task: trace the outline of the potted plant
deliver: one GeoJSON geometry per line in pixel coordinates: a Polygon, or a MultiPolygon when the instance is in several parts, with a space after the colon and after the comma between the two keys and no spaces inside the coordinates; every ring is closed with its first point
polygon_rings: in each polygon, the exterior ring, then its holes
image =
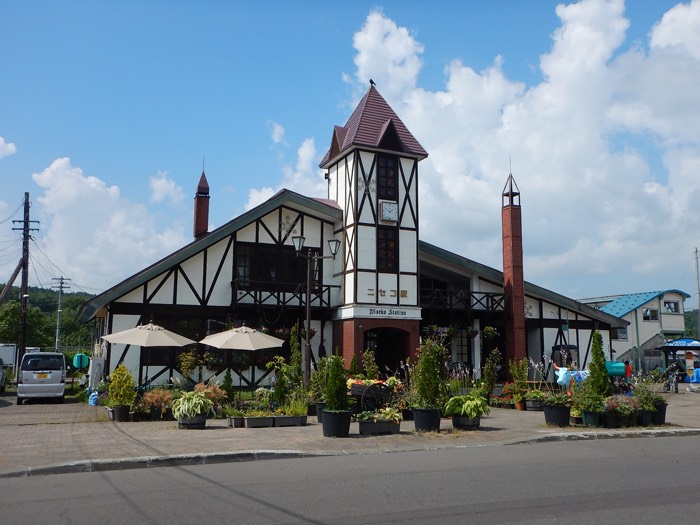
{"type": "Polygon", "coordinates": [[[201,391],[212,403],[215,411],[221,408],[221,407],[228,396],[227,392],[217,384],[213,384],[197,383],[194,388],[195,391],[201,391]]]}
{"type": "Polygon", "coordinates": [[[472,393],[461,396],[453,396],[447,402],[444,409],[445,415],[452,417],[453,427],[457,429],[470,430],[478,430],[480,426],[480,420],[482,416],[490,414],[490,408],[485,398],[478,393],[472,393]]]}
{"type": "Polygon", "coordinates": [[[122,364],[116,367],[112,374],[110,383],[108,389],[109,400],[112,407],[115,421],[128,421],[130,408],[136,396],[135,382],[132,376],[126,367],[122,364]]]}
{"type": "MultiPolygon", "coordinates": [[[[497,382],[498,370],[500,365],[501,355],[498,348],[494,348],[486,359],[484,365],[482,366],[481,379],[481,383],[484,393],[487,398],[492,394],[497,382]]],[[[486,329],[490,327],[486,327],[483,332],[486,333],[486,329]]]]}
{"type": "Polygon", "coordinates": [[[587,379],[574,387],[572,399],[572,405],[581,415],[583,425],[589,427],[597,427],[600,423],[600,414],[604,412],[605,408],[605,400],[604,396],[594,389],[591,383],[587,379]]]}
{"type": "Polygon", "coordinates": [[[324,437],[348,437],[352,412],[349,409],[345,371],[342,357],[338,355],[331,355],[326,357],[326,380],[323,395],[325,402],[322,419],[323,433],[324,437]]]}
{"type": "Polygon", "coordinates": [[[513,381],[514,388],[512,397],[518,410],[526,410],[526,405],[524,396],[527,391],[527,385],[529,362],[527,358],[509,360],[509,371],[513,381]]]}
{"type": "Polygon", "coordinates": [[[324,358],[318,361],[317,366],[311,375],[309,393],[314,400],[317,420],[317,421],[322,424],[323,410],[325,407],[325,390],[328,360],[324,358]]]}
{"type": "Polygon", "coordinates": [[[439,431],[441,417],[440,410],[446,397],[447,379],[447,371],[446,360],[447,352],[445,346],[435,337],[430,337],[420,347],[412,382],[415,389],[417,405],[413,407],[414,422],[416,431],[439,431]]]}
{"type": "Polygon", "coordinates": [[[613,395],[606,398],[605,402],[606,406],[604,421],[606,427],[610,428],[627,427],[636,425],[637,418],[639,407],[638,401],[631,396],[623,395],[613,395]]]}
{"type": "Polygon", "coordinates": [[[639,424],[642,426],[650,426],[652,423],[652,417],[660,405],[665,405],[663,397],[653,392],[645,385],[638,385],[634,391],[634,397],[638,400],[640,408],[639,417],[639,424]]]}
{"type": "Polygon", "coordinates": [[[400,433],[400,424],[403,418],[401,412],[398,408],[390,407],[385,407],[375,411],[365,411],[360,413],[357,417],[359,424],[359,431],[361,435],[396,434],[400,433]]]}
{"type": "Polygon", "coordinates": [[[178,420],[178,428],[185,429],[201,429],[205,428],[207,415],[213,408],[213,404],[202,391],[188,391],[181,394],[178,398],[174,400],[172,408],[174,417],[178,420]]]}
{"type": "Polygon", "coordinates": [[[566,427],[570,425],[570,408],[571,400],[569,396],[566,392],[552,392],[545,395],[544,400],[544,409],[545,423],[552,426],[566,427]]]}
{"type": "Polygon", "coordinates": [[[173,401],[173,395],[170,390],[161,388],[155,388],[144,393],[141,402],[141,406],[149,415],[151,420],[154,421],[161,420],[169,409],[171,409],[173,401]]]}
{"type": "Polygon", "coordinates": [[[538,389],[531,389],[527,390],[524,396],[527,410],[538,411],[543,411],[544,407],[544,398],[545,394],[542,390],[538,389]]]}

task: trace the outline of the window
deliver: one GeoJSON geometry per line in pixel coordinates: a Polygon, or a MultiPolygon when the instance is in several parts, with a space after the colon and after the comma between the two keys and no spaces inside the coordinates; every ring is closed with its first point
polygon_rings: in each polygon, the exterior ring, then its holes
{"type": "Polygon", "coordinates": [[[391,155],[377,154],[377,195],[379,199],[385,199],[395,201],[397,200],[398,168],[398,157],[391,155]]]}
{"type": "Polygon", "coordinates": [[[253,289],[262,288],[283,291],[293,291],[301,282],[305,282],[306,276],[305,270],[306,258],[297,256],[294,247],[268,244],[238,243],[236,247],[236,278],[238,287],[242,289],[253,289]]]}
{"type": "Polygon", "coordinates": [[[612,338],[618,340],[626,340],[628,339],[627,328],[615,328],[613,329],[612,330],[612,338]]]}
{"type": "Polygon", "coordinates": [[[645,308],[643,310],[643,320],[646,321],[658,321],[659,319],[659,312],[657,309],[645,308]]]}
{"type": "Polygon", "coordinates": [[[676,314],[679,313],[679,303],[676,301],[664,301],[664,309],[666,313],[672,313],[676,314]]]}
{"type": "Polygon", "coordinates": [[[398,228],[392,227],[383,227],[381,226],[377,228],[377,270],[380,272],[389,272],[393,273],[398,271],[398,228]]]}

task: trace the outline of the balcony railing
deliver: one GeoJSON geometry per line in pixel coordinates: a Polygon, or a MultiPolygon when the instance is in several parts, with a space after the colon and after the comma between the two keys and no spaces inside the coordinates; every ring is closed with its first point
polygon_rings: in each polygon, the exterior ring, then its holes
{"type": "MultiPolygon", "coordinates": [[[[233,304],[262,305],[271,305],[301,307],[305,306],[306,296],[303,283],[288,283],[273,281],[238,280],[232,281],[233,291],[233,304]]],[[[311,289],[311,307],[316,308],[331,308],[331,285],[320,286],[315,282],[311,289]]]]}
{"type": "Polygon", "coordinates": [[[476,292],[461,290],[427,289],[421,289],[420,296],[421,301],[419,305],[423,308],[444,309],[478,310],[491,311],[500,311],[504,310],[505,294],[501,293],[487,292],[476,292]]]}

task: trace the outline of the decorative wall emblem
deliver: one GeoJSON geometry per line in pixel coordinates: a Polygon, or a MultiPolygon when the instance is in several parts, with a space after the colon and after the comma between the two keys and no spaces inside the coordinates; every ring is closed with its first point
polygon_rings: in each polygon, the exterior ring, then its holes
{"type": "Polygon", "coordinates": [[[296,221],[292,221],[289,215],[285,215],[280,221],[279,224],[280,230],[284,237],[290,234],[297,234],[296,225],[296,221]]]}

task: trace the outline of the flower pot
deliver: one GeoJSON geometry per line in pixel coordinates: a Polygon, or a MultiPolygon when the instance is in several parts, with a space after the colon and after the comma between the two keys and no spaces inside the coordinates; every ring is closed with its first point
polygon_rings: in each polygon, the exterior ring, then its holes
{"type": "Polygon", "coordinates": [[[515,408],[522,411],[526,410],[526,403],[525,401],[521,401],[519,402],[515,402],[515,408]]]}
{"type": "Polygon", "coordinates": [[[245,428],[257,428],[272,427],[274,423],[274,416],[261,416],[259,417],[245,417],[245,428]]]}
{"type": "Polygon", "coordinates": [[[560,427],[566,427],[570,426],[570,407],[563,405],[545,405],[544,410],[545,424],[560,427]]]}
{"type": "Polygon", "coordinates": [[[653,412],[645,410],[640,410],[638,416],[637,424],[644,427],[651,426],[651,421],[653,412]]]}
{"type": "Polygon", "coordinates": [[[127,405],[117,405],[113,407],[114,421],[121,422],[125,422],[129,421],[129,413],[130,407],[127,405]]]}
{"type": "Polygon", "coordinates": [[[661,425],[665,424],[666,419],[666,415],[667,403],[662,404],[657,406],[656,411],[652,413],[651,418],[651,424],[655,426],[661,425]]]}
{"type": "Polygon", "coordinates": [[[400,423],[393,421],[359,421],[359,431],[360,435],[369,435],[392,434],[398,434],[400,431],[400,423]]]}
{"type": "Polygon", "coordinates": [[[544,407],[544,401],[541,399],[530,399],[526,400],[526,407],[528,411],[543,411],[544,407]]]}
{"type": "Polygon", "coordinates": [[[199,414],[194,416],[190,417],[183,416],[178,419],[178,429],[204,429],[206,424],[206,414],[199,414]]]}
{"type": "Polygon", "coordinates": [[[600,426],[600,412],[581,411],[581,414],[583,425],[587,427],[596,427],[600,426]]]}
{"type": "Polygon", "coordinates": [[[433,431],[438,432],[440,429],[441,418],[439,409],[415,408],[413,410],[415,430],[418,432],[428,432],[433,431]]]}
{"type": "Polygon", "coordinates": [[[227,418],[228,422],[228,426],[234,428],[243,428],[244,424],[244,417],[240,416],[228,416],[227,418]]]}
{"type": "Polygon", "coordinates": [[[480,426],[480,417],[472,418],[465,416],[452,416],[452,420],[453,428],[463,430],[478,430],[480,426]]]}
{"type": "Polygon", "coordinates": [[[602,427],[609,428],[619,428],[622,422],[621,417],[618,413],[614,412],[605,412],[600,415],[600,423],[602,427]]]}
{"type": "Polygon", "coordinates": [[[323,411],[325,407],[325,402],[317,402],[315,403],[316,407],[316,413],[317,421],[322,424],[323,415],[323,411]]]}
{"type": "Polygon", "coordinates": [[[413,416],[413,410],[409,408],[401,410],[403,419],[405,421],[413,421],[414,417],[413,416]]]}
{"type": "Polygon", "coordinates": [[[350,411],[325,411],[324,409],[322,423],[324,437],[348,437],[352,412],[350,411]]]}

